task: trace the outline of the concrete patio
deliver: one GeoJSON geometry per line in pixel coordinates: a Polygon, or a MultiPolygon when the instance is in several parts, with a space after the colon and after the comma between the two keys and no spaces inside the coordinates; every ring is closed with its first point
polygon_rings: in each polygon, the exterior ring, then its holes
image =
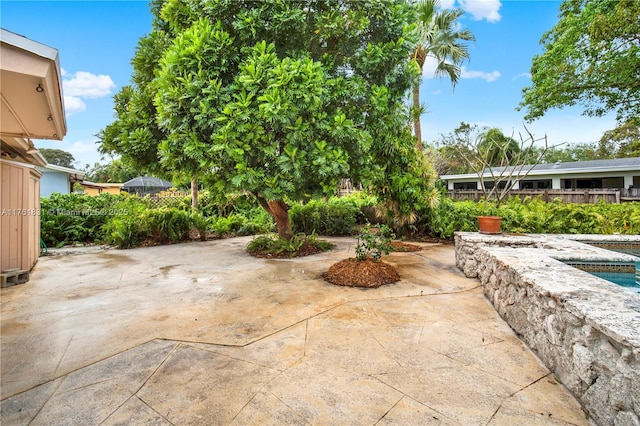
{"type": "Polygon", "coordinates": [[[384,259],[397,267],[402,282],[376,289],[341,288],[325,283],[319,275],[333,263],[354,255],[354,239],[332,238],[337,247],[329,253],[291,260],[266,260],[249,257],[244,250],[249,237],[215,241],[41,258],[28,283],[1,290],[1,420],[2,425],[230,424],[359,424],[410,424],[509,425],[519,424],[590,425],[578,403],[512,332],[485,298],[477,280],[465,278],[454,266],[454,246],[422,243],[422,252],[392,254],[384,259]]]}

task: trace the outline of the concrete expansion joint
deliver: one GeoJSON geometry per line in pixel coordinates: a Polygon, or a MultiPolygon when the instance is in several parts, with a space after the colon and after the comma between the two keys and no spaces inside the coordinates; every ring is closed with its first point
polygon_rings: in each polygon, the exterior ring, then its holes
{"type": "MultiPolygon", "coordinates": [[[[478,281],[453,273],[453,246],[432,246],[418,257],[405,253],[394,253],[391,262],[399,265],[403,280],[393,285],[364,290],[328,285],[317,276],[294,276],[290,265],[313,272],[347,254],[342,251],[321,257],[274,263],[246,257],[237,240],[210,241],[205,244],[131,249],[123,260],[121,253],[99,253],[65,259],[42,259],[28,287],[2,290],[2,402],[0,408],[1,424],[168,424],[430,424],[435,422],[484,425],[490,417],[495,424],[569,424],[588,426],[574,398],[562,387],[535,380],[549,373],[505,324],[483,296],[478,281]],[[160,268],[177,263],[175,258],[188,258],[190,263],[154,277],[160,268]]],[[[344,247],[348,239],[335,239],[344,247]]],[[[626,382],[620,379],[621,394],[626,382]]]]}

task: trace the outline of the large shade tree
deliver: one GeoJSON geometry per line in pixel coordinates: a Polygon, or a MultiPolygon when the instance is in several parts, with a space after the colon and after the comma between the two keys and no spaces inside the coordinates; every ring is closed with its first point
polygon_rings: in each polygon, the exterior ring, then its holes
{"type": "MultiPolygon", "coordinates": [[[[465,12],[460,9],[439,9],[439,0],[419,0],[414,5],[416,12],[417,31],[419,39],[413,50],[411,58],[420,70],[422,76],[424,66],[428,58],[433,58],[436,62],[435,76],[447,76],[455,87],[461,75],[461,65],[470,58],[467,42],[475,41],[475,37],[470,30],[461,27],[458,20],[465,12]]],[[[417,139],[416,149],[422,151],[422,139],[420,118],[422,110],[420,102],[420,78],[414,82],[412,89],[414,134],[417,139]]]]}
{"type": "Polygon", "coordinates": [[[281,236],[289,239],[291,232],[287,210],[289,201],[334,192],[339,178],[349,177],[357,181],[384,187],[383,196],[397,200],[404,196],[401,204],[406,210],[420,198],[416,192],[409,197],[400,181],[415,170],[424,171],[413,155],[393,157],[388,153],[402,153],[414,144],[407,130],[409,117],[402,101],[415,75],[406,59],[413,45],[412,8],[403,0],[367,1],[362,0],[243,2],[224,0],[169,0],[154,3],[154,27],[150,35],[140,41],[134,60],[134,84],[121,92],[116,102],[117,120],[104,131],[103,146],[118,153],[125,151],[142,159],[153,167],[178,170],[186,169],[209,174],[219,191],[243,191],[251,193],[275,219],[281,236]]]}
{"type": "Polygon", "coordinates": [[[541,40],[545,50],[542,54],[534,57],[531,70],[533,84],[523,90],[523,99],[519,107],[527,109],[526,119],[531,120],[541,117],[550,109],[576,105],[582,105],[585,115],[600,116],[614,111],[620,123],[640,120],[640,2],[633,0],[564,0],[560,7],[559,21],[551,30],[544,34],[541,40]]]}

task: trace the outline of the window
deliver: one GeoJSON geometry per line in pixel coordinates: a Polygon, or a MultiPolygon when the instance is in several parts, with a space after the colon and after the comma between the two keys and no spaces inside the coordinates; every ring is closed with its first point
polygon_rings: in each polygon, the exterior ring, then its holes
{"type": "Polygon", "coordinates": [[[545,179],[541,180],[529,180],[521,181],[520,184],[520,188],[523,189],[551,189],[552,187],[552,180],[550,179],[545,179]]]}
{"type": "Polygon", "coordinates": [[[454,183],[454,190],[476,190],[478,189],[477,182],[458,182],[454,183]]]}
{"type": "Polygon", "coordinates": [[[602,182],[603,184],[602,179],[597,179],[593,178],[595,179],[576,179],[576,188],[579,189],[600,189],[603,187],[602,182]]]}
{"type": "MultiPolygon", "coordinates": [[[[498,189],[502,190],[503,189],[507,187],[507,184],[511,189],[513,185],[509,180],[509,182],[505,181],[501,181],[500,183],[499,181],[498,189]]],[[[495,182],[493,181],[485,181],[484,184],[485,189],[490,190],[494,188],[495,186],[495,182]]]]}

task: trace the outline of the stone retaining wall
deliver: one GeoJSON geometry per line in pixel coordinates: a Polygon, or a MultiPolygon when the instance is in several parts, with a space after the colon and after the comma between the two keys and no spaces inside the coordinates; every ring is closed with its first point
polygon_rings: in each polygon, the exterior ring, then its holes
{"type": "Polygon", "coordinates": [[[483,285],[485,295],[504,319],[580,402],[593,420],[601,425],[640,425],[640,295],[564,264],[561,260],[620,261],[634,261],[638,258],[612,252],[572,241],[566,237],[538,236],[488,236],[476,233],[456,233],[456,265],[469,277],[477,277],[483,285]]]}

